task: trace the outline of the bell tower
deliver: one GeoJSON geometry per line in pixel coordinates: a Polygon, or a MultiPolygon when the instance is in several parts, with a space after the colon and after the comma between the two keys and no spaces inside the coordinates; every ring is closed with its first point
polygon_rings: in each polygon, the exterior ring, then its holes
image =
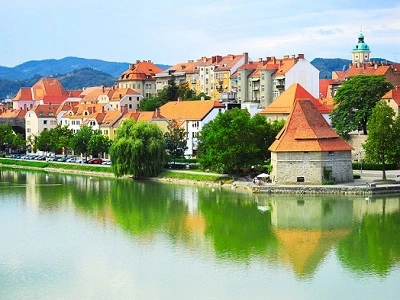
{"type": "Polygon", "coordinates": [[[369,47],[364,41],[364,36],[361,31],[358,37],[358,42],[355,46],[352,51],[352,64],[362,64],[370,61],[370,54],[371,52],[369,47]]]}

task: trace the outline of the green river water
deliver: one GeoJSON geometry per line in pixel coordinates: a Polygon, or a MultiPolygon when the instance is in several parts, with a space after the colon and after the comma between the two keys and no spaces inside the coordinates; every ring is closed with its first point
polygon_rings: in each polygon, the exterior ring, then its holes
{"type": "Polygon", "coordinates": [[[400,299],[400,195],[371,196],[366,200],[364,196],[252,195],[246,191],[129,180],[21,171],[4,171],[0,171],[0,299],[400,299]]]}

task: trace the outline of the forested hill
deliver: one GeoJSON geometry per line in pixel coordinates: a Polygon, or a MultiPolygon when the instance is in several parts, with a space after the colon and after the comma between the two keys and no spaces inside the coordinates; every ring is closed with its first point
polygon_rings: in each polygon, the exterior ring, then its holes
{"type": "MultiPolygon", "coordinates": [[[[351,60],[338,58],[314,58],[310,63],[321,72],[319,78],[322,79],[331,79],[332,75],[332,71],[343,71],[348,70],[350,63],[351,65],[351,60]]],[[[386,63],[387,61],[388,60],[381,58],[371,58],[371,62],[386,63]]]]}
{"type": "Polygon", "coordinates": [[[330,79],[332,76],[332,71],[343,71],[348,69],[351,62],[351,60],[336,58],[314,58],[310,63],[321,72],[319,78],[322,79],[330,79]]]}
{"type": "MultiPolygon", "coordinates": [[[[130,63],[122,62],[111,62],[94,59],[89,59],[74,57],[66,57],[58,60],[54,59],[51,59],[35,61],[34,60],[23,63],[12,68],[0,66],[0,79],[8,79],[15,80],[28,79],[38,74],[44,77],[49,76],[53,76],[56,74],[63,74],[84,68],[91,68],[109,74],[117,79],[121,74],[121,73],[128,69],[130,63]]],[[[159,64],[155,64],[162,69],[168,68],[170,66],[159,64]]]]}
{"type": "MultiPolygon", "coordinates": [[[[75,70],[71,72],[63,74],[59,74],[50,77],[58,78],[63,86],[67,90],[77,89],[81,89],[84,87],[105,85],[103,86],[111,86],[116,84],[117,78],[115,78],[109,74],[89,68],[82,68],[84,69],[75,70]]],[[[0,79],[0,99],[13,98],[21,87],[30,87],[40,80],[43,76],[39,75],[35,75],[28,79],[16,80],[0,79]]]]}
{"type": "MultiPolygon", "coordinates": [[[[88,59],[73,57],[68,57],[58,60],[53,59],[37,61],[29,61],[17,66],[13,68],[4,67],[0,66],[0,100],[8,98],[13,98],[21,87],[30,87],[43,77],[54,77],[59,78],[65,89],[82,89],[83,87],[104,85],[109,86],[115,84],[118,77],[129,67],[129,63],[110,62],[93,59],[88,59]]],[[[351,61],[346,59],[334,58],[315,58],[310,63],[320,71],[320,78],[331,78],[332,71],[336,71],[347,70],[351,61]]],[[[169,65],[157,64],[157,66],[164,70],[170,67],[169,65]]],[[[386,61],[383,59],[377,58],[372,61],[386,61]]]]}

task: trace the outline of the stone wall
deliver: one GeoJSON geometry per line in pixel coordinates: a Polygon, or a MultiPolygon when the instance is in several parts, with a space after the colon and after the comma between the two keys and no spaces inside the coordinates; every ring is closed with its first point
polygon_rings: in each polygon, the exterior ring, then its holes
{"type": "Polygon", "coordinates": [[[272,169],[271,176],[272,182],[279,184],[322,184],[325,176],[329,175],[335,183],[348,182],[352,182],[353,178],[351,160],[351,155],[350,151],[343,151],[339,152],[285,152],[271,153],[271,159],[272,169]]]}

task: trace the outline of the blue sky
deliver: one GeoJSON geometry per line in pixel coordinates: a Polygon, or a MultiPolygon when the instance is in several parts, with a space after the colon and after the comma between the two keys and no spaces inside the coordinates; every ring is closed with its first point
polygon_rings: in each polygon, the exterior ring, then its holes
{"type": "Polygon", "coordinates": [[[333,1],[297,0],[270,1],[266,0],[233,1],[229,0],[204,0],[200,1],[182,0],[158,1],[112,0],[0,0],[0,65],[12,67],[29,60],[58,59],[68,56],[73,56],[119,62],[134,62],[138,60],[149,60],[161,64],[172,64],[206,56],[248,53],[253,61],[261,57],[290,55],[303,53],[308,61],[317,57],[350,59],[353,46],[357,43],[357,38],[361,28],[372,53],[370,55],[400,62],[400,1],[396,0],[367,1],[337,0],[333,1]]]}

